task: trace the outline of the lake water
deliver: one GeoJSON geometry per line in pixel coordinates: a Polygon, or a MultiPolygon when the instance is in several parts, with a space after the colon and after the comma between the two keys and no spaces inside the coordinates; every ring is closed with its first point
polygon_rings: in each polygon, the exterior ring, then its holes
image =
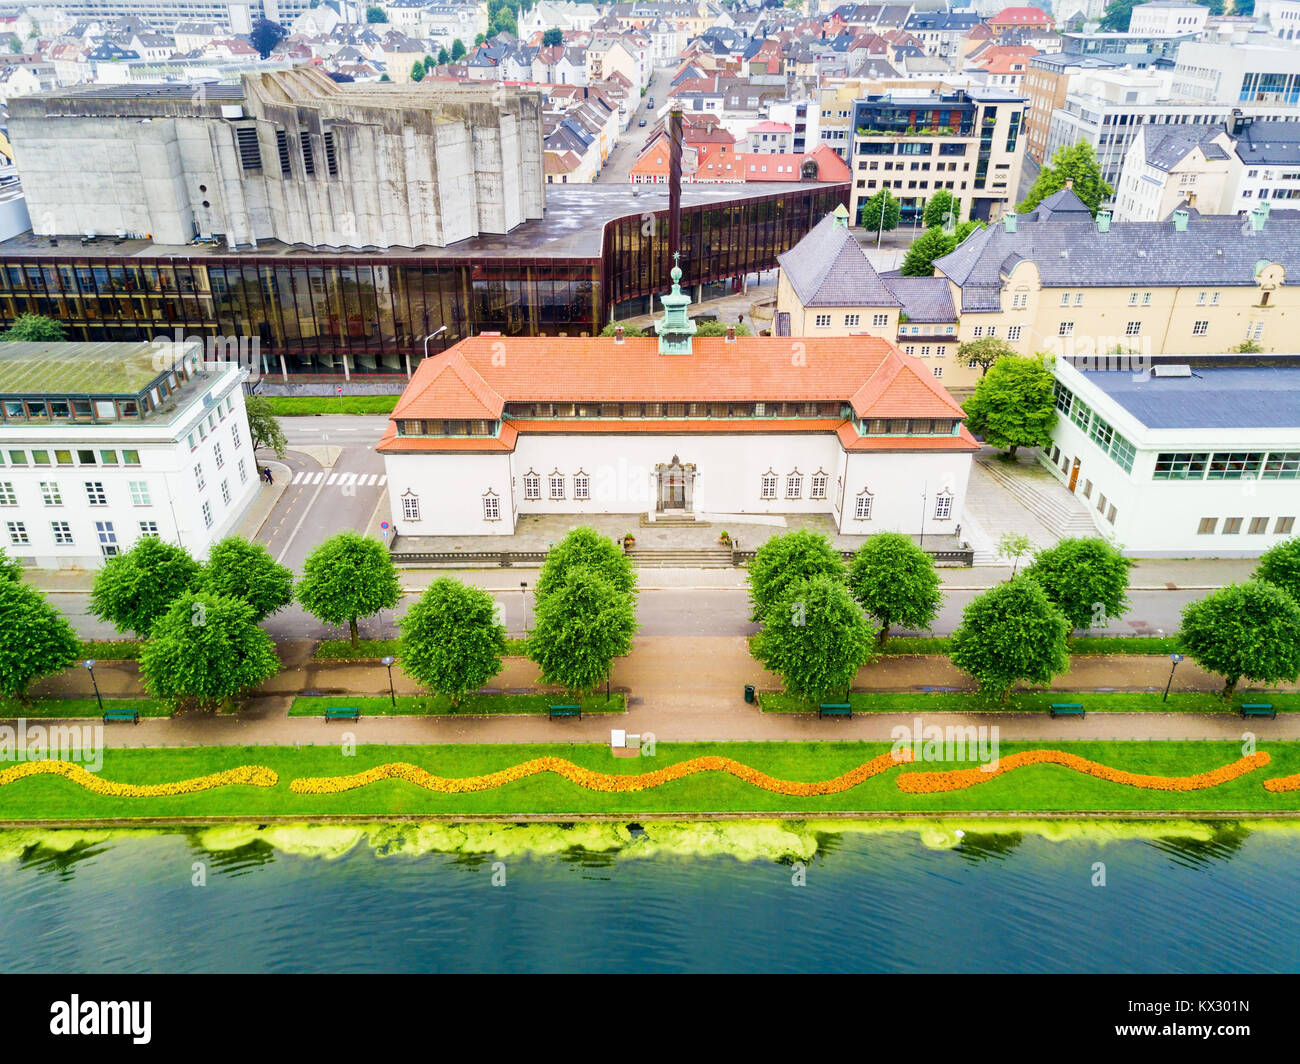
{"type": "Polygon", "coordinates": [[[584,971],[1171,972],[1300,971],[1300,908],[1293,903],[1300,870],[1300,831],[1275,825],[1031,825],[1028,831],[949,822],[923,825],[736,824],[554,827],[401,825],[381,827],[243,828],[165,833],[0,832],[0,972],[584,971]]]}

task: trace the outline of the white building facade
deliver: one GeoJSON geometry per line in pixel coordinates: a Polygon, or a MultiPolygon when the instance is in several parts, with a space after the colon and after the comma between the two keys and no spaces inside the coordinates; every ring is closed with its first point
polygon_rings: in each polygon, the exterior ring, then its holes
{"type": "Polygon", "coordinates": [[[236,363],[204,362],[202,344],[68,343],[10,343],[0,366],[0,543],[9,555],[38,568],[95,568],[149,534],[180,545],[203,560],[212,544],[232,532],[260,487],[241,386],[248,372],[236,363]]]}
{"type": "Polygon", "coordinates": [[[1240,366],[1223,366],[1225,360],[1190,357],[1186,366],[1155,367],[1150,373],[1126,368],[1084,372],[1062,359],[1055,365],[1058,420],[1051,444],[1039,459],[1093,511],[1094,522],[1128,555],[1144,557],[1254,557],[1295,534],[1300,508],[1300,366],[1251,366],[1249,356],[1240,356],[1240,366]]]}

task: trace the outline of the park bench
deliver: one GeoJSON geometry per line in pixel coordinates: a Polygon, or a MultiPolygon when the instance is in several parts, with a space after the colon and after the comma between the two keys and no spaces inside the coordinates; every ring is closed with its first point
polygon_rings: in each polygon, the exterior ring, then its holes
{"type": "Polygon", "coordinates": [[[1049,715],[1053,718],[1064,716],[1085,716],[1085,711],[1082,704],[1052,704],[1049,715]]]}
{"type": "Polygon", "coordinates": [[[347,719],[354,721],[358,721],[360,716],[359,709],[351,707],[329,707],[325,709],[324,718],[326,721],[347,719]]]}
{"type": "Polygon", "coordinates": [[[138,725],[140,716],[139,711],[135,709],[124,709],[122,710],[108,710],[103,713],[103,720],[106,723],[119,722],[130,722],[138,725]]]}
{"type": "Polygon", "coordinates": [[[1265,703],[1263,704],[1243,704],[1241,708],[1241,714],[1242,718],[1255,717],[1266,717],[1272,719],[1276,719],[1276,711],[1271,703],[1265,703]]]}
{"type": "Polygon", "coordinates": [[[819,704],[819,718],[830,716],[837,717],[841,716],[851,718],[852,714],[851,705],[847,703],[839,704],[819,704]]]}
{"type": "Polygon", "coordinates": [[[581,720],[581,709],[580,705],[572,704],[549,705],[549,719],[568,717],[576,717],[581,720]]]}

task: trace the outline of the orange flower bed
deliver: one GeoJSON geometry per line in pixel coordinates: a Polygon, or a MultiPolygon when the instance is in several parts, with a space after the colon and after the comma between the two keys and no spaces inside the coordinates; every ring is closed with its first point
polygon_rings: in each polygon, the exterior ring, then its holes
{"type": "Polygon", "coordinates": [[[0,771],[0,787],[35,775],[59,775],[96,794],[113,797],[154,797],[184,795],[235,784],[243,784],[260,787],[273,787],[278,783],[279,775],[268,767],[253,765],[242,766],[193,779],[157,784],[127,784],[104,779],[86,770],[76,763],[58,760],[25,762],[0,771]]]}
{"type": "Polygon", "coordinates": [[[885,753],[833,779],[809,782],[784,780],[770,776],[730,758],[715,756],[698,757],[645,773],[633,775],[611,774],[583,768],[563,758],[547,757],[535,759],[485,775],[461,778],[440,777],[409,763],[387,763],[352,775],[295,779],[290,784],[290,791],[297,794],[333,794],[362,787],[384,779],[400,779],[438,793],[457,794],[484,791],[546,772],[552,772],[588,790],[615,793],[626,793],[650,789],[703,772],[723,772],[752,785],[773,793],[802,797],[841,793],[895,766],[912,760],[911,751],[904,751],[897,758],[891,753],[885,753]]]}
{"type": "Polygon", "coordinates": [[[1271,778],[1263,782],[1265,789],[1274,793],[1285,793],[1300,790],[1300,773],[1288,776],[1271,778]]]}
{"type": "Polygon", "coordinates": [[[901,773],[897,781],[899,789],[907,793],[918,794],[938,793],[964,789],[981,784],[1021,767],[1037,764],[1055,764],[1107,781],[1144,789],[1181,792],[1212,788],[1231,781],[1267,765],[1271,759],[1268,753],[1259,752],[1223,766],[1194,775],[1178,777],[1138,774],[1104,765],[1060,750],[1047,749],[1021,752],[1001,758],[996,769],[985,771],[978,767],[940,772],[901,773]]]}

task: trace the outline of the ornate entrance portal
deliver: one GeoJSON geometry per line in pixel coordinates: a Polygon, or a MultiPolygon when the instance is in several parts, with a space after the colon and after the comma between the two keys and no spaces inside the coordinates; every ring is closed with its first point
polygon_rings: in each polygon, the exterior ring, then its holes
{"type": "Polygon", "coordinates": [[[683,464],[675,454],[670,464],[658,464],[655,469],[657,481],[656,508],[657,512],[688,512],[693,509],[696,468],[694,464],[683,464]]]}

